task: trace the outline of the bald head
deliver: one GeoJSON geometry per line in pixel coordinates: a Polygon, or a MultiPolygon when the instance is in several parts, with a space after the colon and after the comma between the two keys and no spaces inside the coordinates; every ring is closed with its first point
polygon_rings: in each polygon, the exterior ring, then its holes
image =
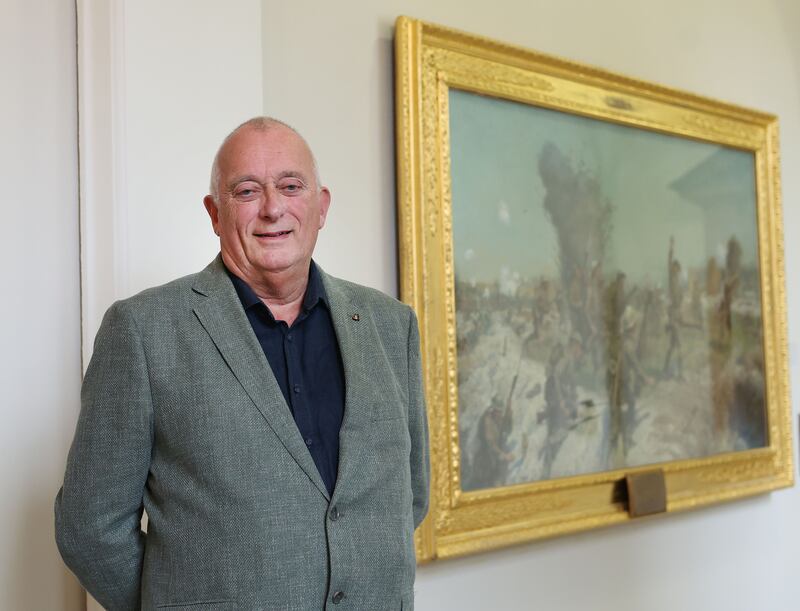
{"type": "Polygon", "coordinates": [[[276,129],[286,129],[295,134],[303,143],[311,159],[316,189],[320,189],[321,185],[317,161],[306,140],[296,129],[282,121],[268,116],[257,116],[246,121],[238,126],[226,136],[216,153],[212,164],[209,189],[215,205],[219,205],[221,166],[228,151],[231,141],[242,131],[251,130],[259,132],[266,132],[276,129]]]}

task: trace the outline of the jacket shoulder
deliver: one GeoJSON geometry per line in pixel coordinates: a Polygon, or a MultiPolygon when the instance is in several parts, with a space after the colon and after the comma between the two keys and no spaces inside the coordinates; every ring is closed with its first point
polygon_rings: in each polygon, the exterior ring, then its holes
{"type": "Polygon", "coordinates": [[[116,302],[113,307],[118,307],[136,313],[147,314],[168,305],[173,305],[185,301],[188,295],[192,294],[192,288],[196,283],[199,273],[196,273],[181,277],[161,285],[145,289],[134,295],[116,302]]]}

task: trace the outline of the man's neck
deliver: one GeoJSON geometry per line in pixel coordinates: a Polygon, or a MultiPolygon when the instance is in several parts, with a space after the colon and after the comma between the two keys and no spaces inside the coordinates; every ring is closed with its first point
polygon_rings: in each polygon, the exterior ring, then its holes
{"type": "Polygon", "coordinates": [[[222,257],[228,270],[246,282],[254,292],[269,309],[275,319],[284,321],[290,327],[300,313],[308,285],[310,261],[303,268],[283,270],[269,274],[258,273],[250,267],[238,265],[223,252],[222,257]]]}

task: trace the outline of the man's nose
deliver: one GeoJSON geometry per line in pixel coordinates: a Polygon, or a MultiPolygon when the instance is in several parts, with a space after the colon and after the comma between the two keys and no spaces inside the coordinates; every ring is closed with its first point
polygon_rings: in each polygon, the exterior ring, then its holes
{"type": "Polygon", "coordinates": [[[282,217],[286,210],[286,205],[279,193],[271,189],[265,189],[262,199],[260,213],[262,217],[272,221],[276,220],[282,217]]]}

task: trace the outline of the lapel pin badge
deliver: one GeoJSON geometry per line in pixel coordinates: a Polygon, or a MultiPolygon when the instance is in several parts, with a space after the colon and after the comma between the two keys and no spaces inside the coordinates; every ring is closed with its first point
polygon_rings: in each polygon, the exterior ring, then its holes
{"type": "Polygon", "coordinates": [[[355,321],[359,321],[360,319],[360,315],[357,313],[356,313],[352,315],[352,320],[355,321]]]}

